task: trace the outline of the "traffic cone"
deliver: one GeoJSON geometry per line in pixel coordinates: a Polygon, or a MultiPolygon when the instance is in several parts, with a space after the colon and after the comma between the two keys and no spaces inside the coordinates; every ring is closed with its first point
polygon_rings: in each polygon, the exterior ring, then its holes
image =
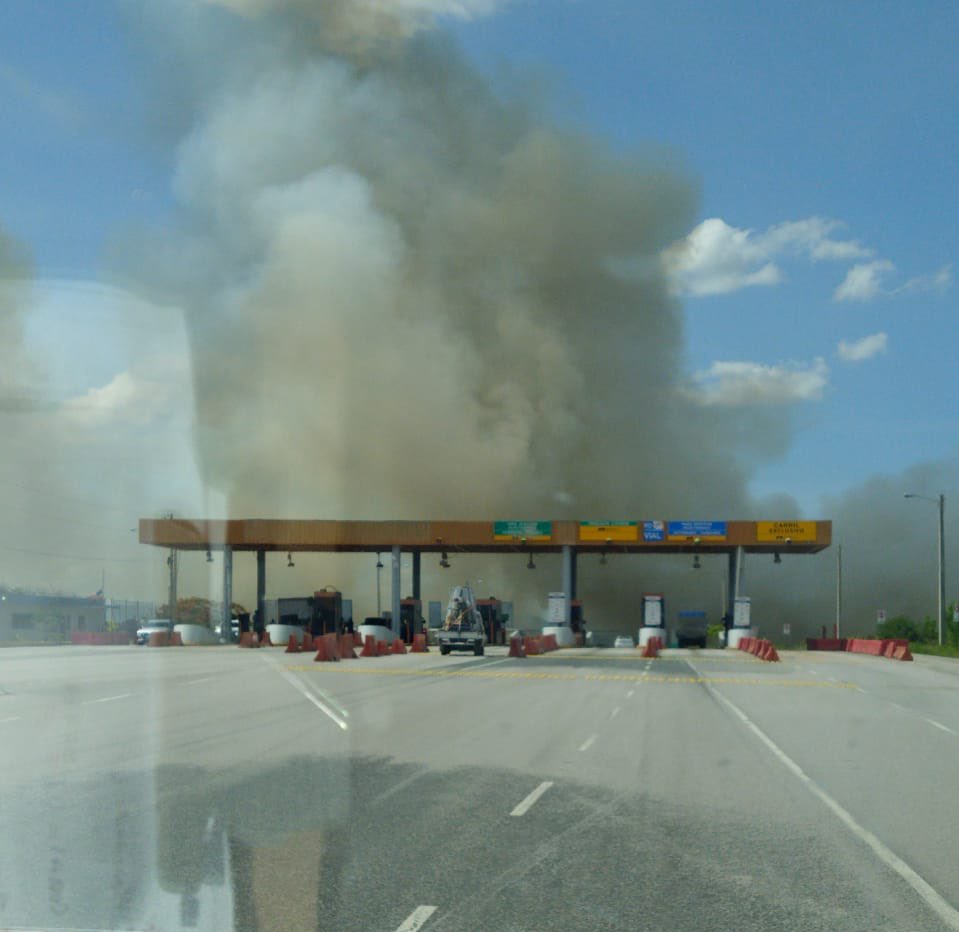
{"type": "Polygon", "coordinates": [[[270,647],[274,646],[271,640],[269,631],[264,631],[260,639],[260,647],[270,647]]]}
{"type": "Polygon", "coordinates": [[[340,659],[355,659],[356,655],[354,651],[354,639],[352,634],[341,634],[338,640],[338,646],[340,659]]]}
{"type": "Polygon", "coordinates": [[[395,637],[390,648],[390,652],[393,654],[401,654],[405,655],[407,652],[405,643],[401,638],[395,637]]]}
{"type": "Polygon", "coordinates": [[[304,631],[302,645],[302,651],[312,651],[314,648],[314,644],[312,636],[309,631],[304,631]]]}
{"type": "Polygon", "coordinates": [[[373,657],[377,656],[376,640],[374,635],[367,635],[360,654],[361,657],[373,657]]]}
{"type": "Polygon", "coordinates": [[[289,637],[288,644],[285,651],[287,653],[296,653],[300,652],[300,646],[295,634],[291,634],[289,637]]]}
{"type": "Polygon", "coordinates": [[[389,652],[389,647],[388,643],[384,640],[381,639],[376,641],[376,656],[386,656],[389,652]]]}

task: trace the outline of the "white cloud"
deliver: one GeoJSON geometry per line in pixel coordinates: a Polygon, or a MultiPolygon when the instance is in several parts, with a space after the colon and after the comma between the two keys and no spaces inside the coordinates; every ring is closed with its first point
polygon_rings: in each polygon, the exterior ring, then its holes
{"type": "Polygon", "coordinates": [[[775,259],[785,256],[803,256],[812,261],[844,261],[871,256],[871,251],[855,240],[833,239],[830,234],[843,225],[838,221],[817,217],[810,217],[802,220],[780,223],[761,233],[732,227],[720,218],[709,218],[698,225],[688,236],[667,248],[662,255],[663,265],[677,292],[698,296],[727,293],[749,287],[778,285],[783,279],[783,274],[775,259]]]}
{"type": "Polygon", "coordinates": [[[828,382],[828,368],[824,359],[818,357],[810,363],[789,363],[769,365],[745,361],[715,361],[709,369],[694,374],[695,387],[689,394],[701,404],[710,406],[780,405],[821,399],[828,382]]]}
{"type": "Polygon", "coordinates": [[[157,356],[139,362],[132,367],[117,374],[106,384],[91,388],[82,394],[67,399],[62,406],[63,413],[78,426],[89,428],[100,427],[142,427],[163,419],[189,419],[192,412],[192,395],[188,365],[181,357],[157,356]]]}
{"type": "Polygon", "coordinates": [[[838,354],[844,361],[855,362],[866,360],[878,354],[885,353],[887,348],[888,338],[886,332],[880,332],[863,337],[856,341],[848,342],[844,340],[840,341],[837,348],[838,354]]]}
{"type": "Polygon", "coordinates": [[[943,293],[951,287],[952,281],[952,264],[946,264],[933,274],[917,276],[910,279],[899,288],[895,289],[894,293],[914,291],[923,292],[934,292],[943,293]]]}
{"type": "Polygon", "coordinates": [[[857,264],[850,268],[842,283],[836,289],[832,298],[837,301],[855,301],[864,302],[886,293],[881,280],[885,274],[895,271],[895,266],[889,260],[881,259],[870,262],[857,264]]]}

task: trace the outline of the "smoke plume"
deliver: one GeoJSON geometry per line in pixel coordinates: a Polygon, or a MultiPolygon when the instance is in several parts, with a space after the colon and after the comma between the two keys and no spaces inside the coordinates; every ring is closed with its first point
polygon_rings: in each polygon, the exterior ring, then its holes
{"type": "MultiPolygon", "coordinates": [[[[150,249],[151,280],[186,309],[197,407],[195,440],[205,483],[227,495],[230,515],[361,518],[797,517],[791,500],[753,504],[746,491],[750,463],[774,455],[788,443],[788,417],[702,406],[684,386],[682,317],[658,257],[695,222],[696,185],[664,157],[613,154],[591,138],[554,126],[522,98],[501,100],[431,25],[436,16],[488,13],[494,2],[307,0],[189,3],[189,37],[165,17],[166,58],[183,63],[169,96],[183,111],[157,117],[166,127],[187,126],[176,149],[177,224],[150,249]]],[[[582,572],[584,594],[605,627],[635,627],[638,592],[671,584],[678,603],[719,604],[722,567],[705,580],[682,561],[624,561],[603,575],[582,572]]],[[[559,583],[498,567],[482,569],[506,596],[534,592],[539,603],[559,583]]],[[[798,617],[812,627],[828,606],[829,585],[820,571],[797,612],[780,601],[775,617],[798,617]]],[[[425,579],[428,597],[443,598],[448,576],[425,579]]],[[[329,564],[342,588],[370,589],[368,578],[348,580],[329,564]]]]}

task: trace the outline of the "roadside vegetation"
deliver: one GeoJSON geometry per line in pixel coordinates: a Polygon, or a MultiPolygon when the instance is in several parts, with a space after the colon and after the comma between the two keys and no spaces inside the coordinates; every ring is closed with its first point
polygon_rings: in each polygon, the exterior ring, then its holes
{"type": "Polygon", "coordinates": [[[947,607],[943,622],[943,646],[938,645],[938,623],[936,618],[928,617],[919,622],[903,615],[893,617],[877,624],[876,633],[878,638],[904,638],[909,641],[911,652],[953,657],[959,657],[959,623],[956,619],[956,605],[952,604],[947,607]]]}

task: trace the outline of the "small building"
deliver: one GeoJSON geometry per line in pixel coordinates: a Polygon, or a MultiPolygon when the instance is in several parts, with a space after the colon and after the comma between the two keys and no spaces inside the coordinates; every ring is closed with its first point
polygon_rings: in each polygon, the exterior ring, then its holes
{"type": "Polygon", "coordinates": [[[71,633],[81,631],[93,632],[106,630],[106,606],[102,596],[85,597],[47,594],[0,588],[0,642],[19,641],[50,641],[55,642],[68,641],[71,633]]]}

